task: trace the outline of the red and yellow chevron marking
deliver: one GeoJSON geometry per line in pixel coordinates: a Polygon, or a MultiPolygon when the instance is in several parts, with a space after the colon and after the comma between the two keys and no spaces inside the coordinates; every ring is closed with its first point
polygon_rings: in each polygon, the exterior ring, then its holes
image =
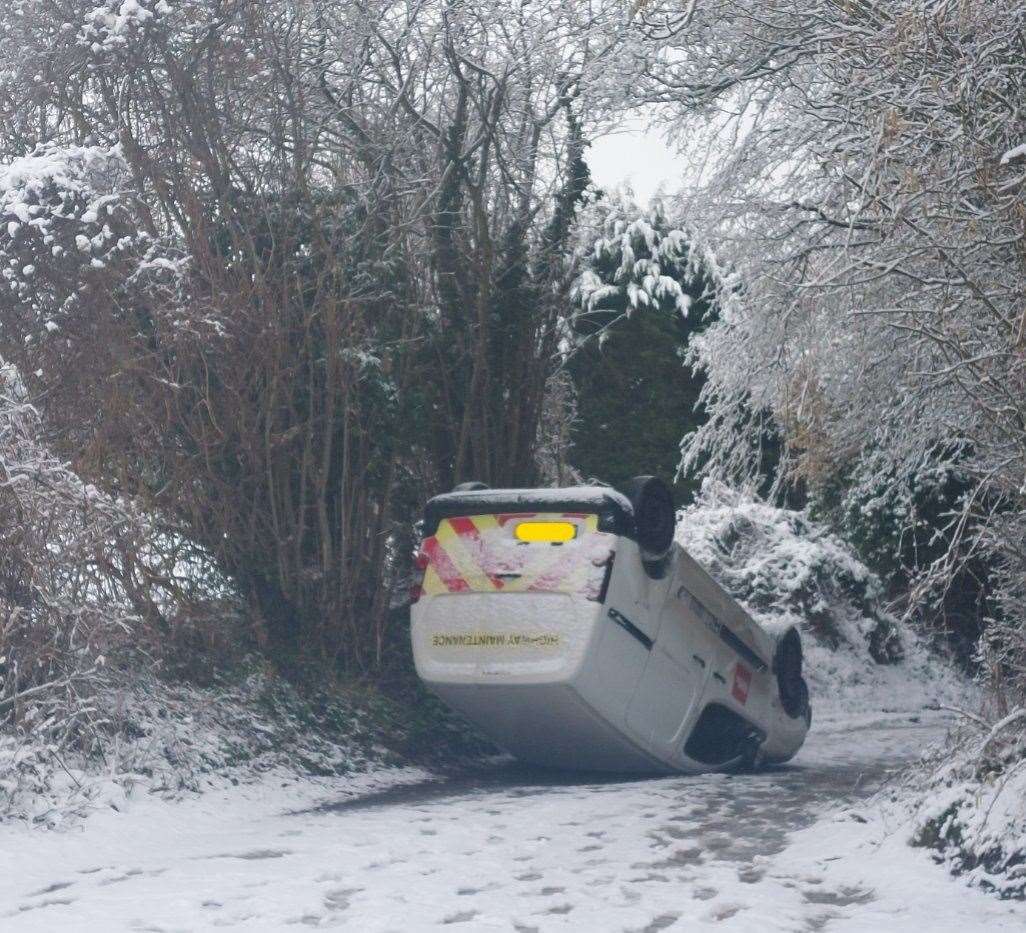
{"type": "Polygon", "coordinates": [[[560,592],[582,594],[596,599],[600,591],[607,561],[612,553],[613,535],[598,532],[598,516],[578,513],[520,513],[516,514],[491,514],[443,519],[434,535],[423,542],[423,553],[428,558],[422,588],[423,595],[469,592],[482,593],[560,592]],[[547,543],[527,543],[517,540],[514,533],[517,523],[525,521],[574,522],[579,532],[573,540],[557,546],[547,543]]]}

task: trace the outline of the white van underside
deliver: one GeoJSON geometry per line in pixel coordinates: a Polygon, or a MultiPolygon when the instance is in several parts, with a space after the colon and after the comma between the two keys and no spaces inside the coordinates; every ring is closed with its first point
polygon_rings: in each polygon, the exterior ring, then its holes
{"type": "MultiPolygon", "coordinates": [[[[466,494],[461,516],[440,517],[429,538],[431,551],[424,592],[412,608],[412,639],[417,672],[430,689],[502,747],[523,760],[555,768],[650,773],[720,769],[763,761],[784,762],[799,749],[809,726],[808,710],[790,716],[782,704],[773,665],[777,640],[743,611],[677,543],[673,545],[662,567],[646,573],[637,545],[608,511],[596,519],[602,503],[589,504],[590,489],[578,490],[573,509],[555,510],[567,500],[516,501],[517,511],[474,511],[474,494],[466,494]],[[575,523],[575,537],[558,545],[528,545],[516,539],[519,522],[575,523]]],[[[612,492],[603,488],[594,492],[606,503],[612,492]]]]}

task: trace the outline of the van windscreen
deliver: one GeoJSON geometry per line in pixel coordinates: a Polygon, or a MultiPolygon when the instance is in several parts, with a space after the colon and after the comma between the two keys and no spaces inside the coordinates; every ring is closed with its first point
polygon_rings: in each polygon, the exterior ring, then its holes
{"type": "Polygon", "coordinates": [[[528,513],[524,512],[457,516],[440,519],[434,534],[424,540],[421,551],[424,568],[422,595],[437,595],[449,593],[503,593],[548,592],[581,595],[593,600],[601,600],[613,555],[615,535],[599,532],[597,515],[585,513],[528,513]]]}

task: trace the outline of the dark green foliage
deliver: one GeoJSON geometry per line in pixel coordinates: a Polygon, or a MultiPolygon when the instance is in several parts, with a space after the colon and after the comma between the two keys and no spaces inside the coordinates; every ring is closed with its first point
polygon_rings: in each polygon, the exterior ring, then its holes
{"type": "MultiPolygon", "coordinates": [[[[862,560],[887,583],[890,597],[899,599],[933,563],[947,559],[954,544],[956,557],[962,549],[955,540],[957,517],[961,511],[963,498],[973,492],[972,482],[950,466],[950,451],[933,467],[927,466],[905,481],[899,495],[893,491],[893,476],[882,470],[871,483],[860,483],[847,472],[835,477],[816,492],[810,505],[813,513],[833,524],[856,550],[862,560]]],[[[981,558],[967,553],[957,560],[953,576],[936,592],[923,592],[919,612],[929,627],[945,635],[962,663],[970,663],[987,618],[997,611],[988,595],[989,568],[981,558]]]]}
{"type": "Polygon", "coordinates": [[[601,215],[596,247],[586,258],[584,283],[579,292],[580,311],[574,323],[578,347],[568,363],[576,388],[578,417],[572,432],[571,462],[583,475],[616,485],[638,474],[656,474],[672,481],[676,505],[691,501],[698,484],[692,476],[678,476],[681,439],[705,419],[697,401],[705,378],[684,361],[689,338],[706,324],[713,315],[710,279],[689,266],[689,250],[683,234],[674,228],[659,208],[644,212],[629,202],[600,203],[595,208],[601,215]],[[671,280],[681,291],[658,279],[659,274],[671,280]],[[690,303],[686,316],[680,310],[690,303]]]}

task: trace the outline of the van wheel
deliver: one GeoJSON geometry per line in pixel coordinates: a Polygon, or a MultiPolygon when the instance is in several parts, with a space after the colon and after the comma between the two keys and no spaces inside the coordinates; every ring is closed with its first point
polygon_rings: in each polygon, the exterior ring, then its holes
{"type": "Polygon", "coordinates": [[[803,655],[800,637],[797,629],[791,628],[779,641],[774,658],[773,667],[776,674],[781,702],[786,713],[793,718],[805,715],[808,708],[808,689],[802,674],[803,655]]]}
{"type": "Polygon", "coordinates": [[[812,720],[812,715],[811,704],[809,700],[809,693],[807,684],[803,677],[802,681],[803,711],[807,729],[811,728],[812,720]]]}
{"type": "Polygon", "coordinates": [[[761,751],[761,743],[757,736],[751,739],[744,751],[738,765],[737,770],[743,772],[750,772],[758,770],[762,765],[763,761],[761,751]]]}
{"type": "Polygon", "coordinates": [[[631,479],[618,490],[629,499],[633,509],[636,534],[645,567],[650,576],[660,577],[665,568],[660,566],[668,554],[673,543],[676,525],[676,514],[671,490],[663,480],[654,476],[641,476],[631,479]]]}

